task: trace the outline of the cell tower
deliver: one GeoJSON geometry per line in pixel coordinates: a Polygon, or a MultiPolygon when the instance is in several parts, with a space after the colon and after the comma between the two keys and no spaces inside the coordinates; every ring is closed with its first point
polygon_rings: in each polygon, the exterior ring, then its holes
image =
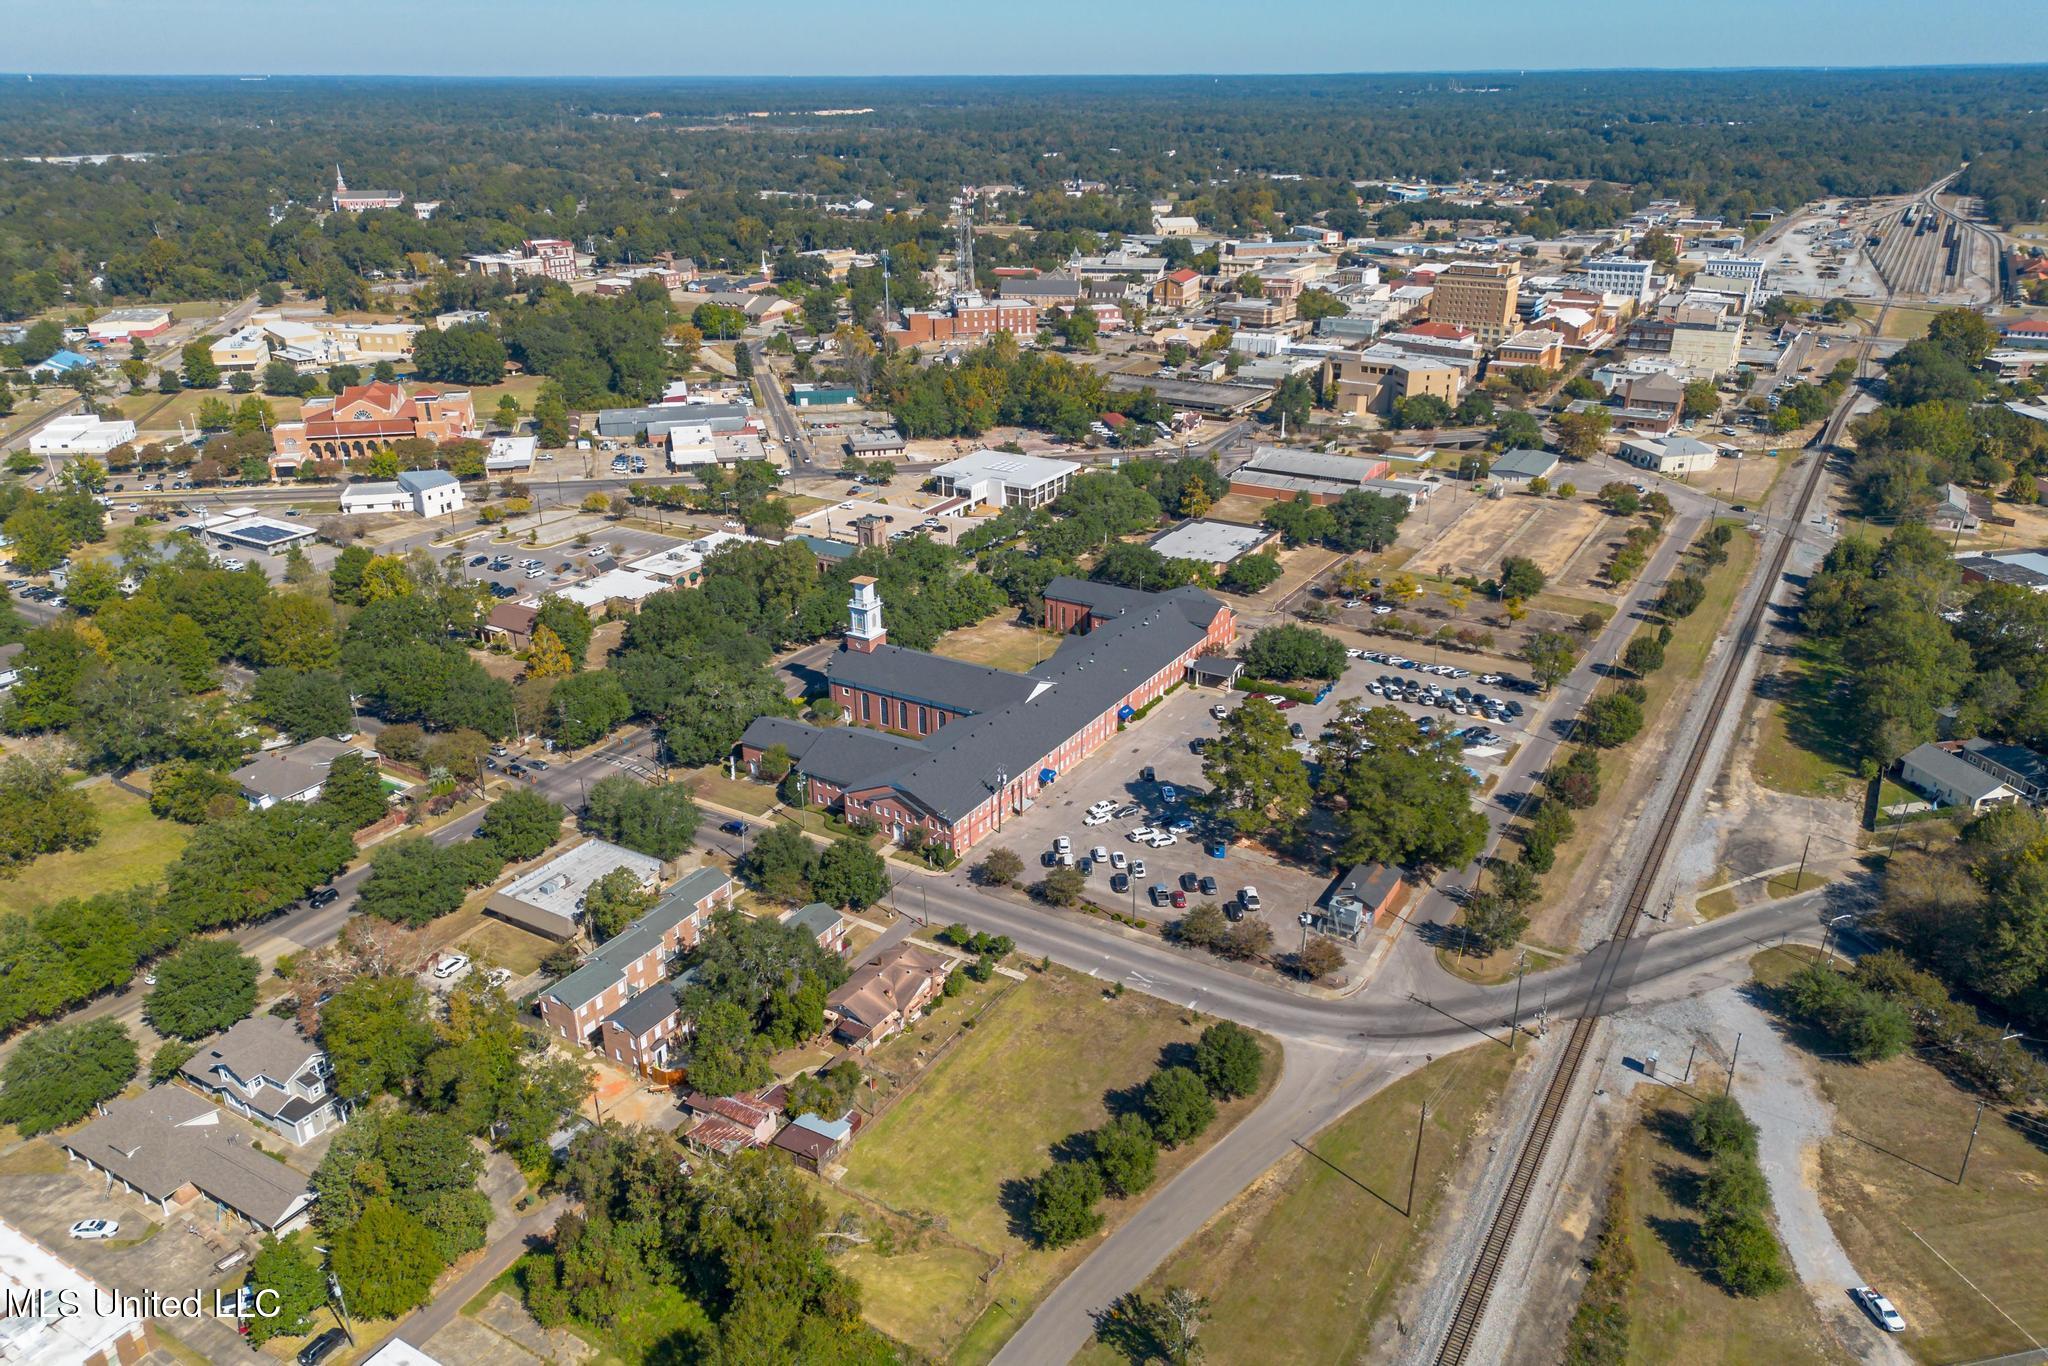
{"type": "Polygon", "coordinates": [[[973,201],[971,195],[963,190],[960,231],[957,254],[960,293],[971,293],[976,289],[973,259],[973,201]]]}

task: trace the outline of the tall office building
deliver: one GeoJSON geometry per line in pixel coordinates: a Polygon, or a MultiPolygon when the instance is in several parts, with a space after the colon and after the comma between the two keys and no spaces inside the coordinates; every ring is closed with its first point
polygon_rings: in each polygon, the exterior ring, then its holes
{"type": "Polygon", "coordinates": [[[1483,346],[1492,348],[1522,328],[1517,316],[1520,270],[1518,263],[1461,262],[1450,265],[1436,276],[1429,309],[1432,322],[1449,323],[1473,332],[1483,346]]]}

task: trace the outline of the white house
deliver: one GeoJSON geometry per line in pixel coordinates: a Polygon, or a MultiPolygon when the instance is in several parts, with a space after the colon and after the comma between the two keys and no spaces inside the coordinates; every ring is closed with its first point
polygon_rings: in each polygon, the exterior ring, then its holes
{"type": "Polygon", "coordinates": [[[30,437],[29,450],[36,455],[68,454],[98,456],[136,439],[135,422],[126,419],[108,420],[88,414],[55,417],[30,437]]]}

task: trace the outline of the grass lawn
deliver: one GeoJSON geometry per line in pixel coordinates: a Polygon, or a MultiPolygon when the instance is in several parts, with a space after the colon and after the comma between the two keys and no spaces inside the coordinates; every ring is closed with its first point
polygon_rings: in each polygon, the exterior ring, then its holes
{"type": "MultiPolygon", "coordinates": [[[[1504,1047],[1482,1044],[1438,1060],[1360,1104],[1245,1192],[1155,1271],[1144,1290],[1155,1300],[1170,1286],[1186,1286],[1209,1298],[1213,1309],[1201,1337],[1211,1361],[1362,1362],[1374,1327],[1408,1273],[1421,1235],[1431,1227],[1447,1181],[1483,1113],[1494,1103],[1515,1061],[1504,1047]],[[1420,1104],[1430,1102],[1415,1190],[1415,1218],[1403,1218],[1420,1104]]],[[[1076,1360],[1106,1366],[1122,1355],[1093,1343],[1076,1360]]]]}
{"type": "Polygon", "coordinates": [[[1777,672],[1768,683],[1775,699],[1764,704],[1760,717],[1757,748],[1752,761],[1752,774],[1767,788],[1793,795],[1819,797],[1854,796],[1861,784],[1847,740],[1852,728],[1844,709],[1845,697],[1834,688],[1836,670],[1809,648],[1801,647],[1796,658],[1777,672]]]}
{"type": "Polygon", "coordinates": [[[1932,308],[1924,308],[1894,305],[1886,316],[1882,331],[1884,337],[1912,340],[1925,335],[1933,319],[1943,310],[1932,308]]]}
{"type": "MultiPolygon", "coordinates": [[[[1909,1053],[1885,1062],[1861,1066],[1823,1057],[1808,1060],[1836,1114],[1836,1133],[1820,1147],[1818,1188],[1831,1223],[1857,1270],[1897,1304],[1909,1325],[1903,1344],[1922,1361],[1968,1360],[2024,1350],[2048,1335],[2048,1243],[2039,1234],[2048,1217],[2048,1127],[2039,1114],[1985,1107],[1964,1184],[1955,1183],[1978,1109],[1976,1097],[1948,1080],[1938,1069],[1909,1053]]],[[[1758,980],[1773,984],[1816,955],[1810,950],[1799,957],[1770,951],[1750,960],[1758,980]]]]}
{"type": "Polygon", "coordinates": [[[766,783],[728,778],[721,767],[711,766],[692,772],[681,779],[696,797],[757,816],[764,816],[776,800],[774,785],[766,783]]]}
{"type": "Polygon", "coordinates": [[[1029,670],[1053,653],[1060,641],[1059,635],[1022,626],[1007,618],[997,617],[949,632],[937,642],[933,652],[941,656],[1015,672],[1029,670]]]}
{"type": "Polygon", "coordinates": [[[89,801],[100,817],[102,837],[92,848],[45,855],[14,880],[0,883],[0,912],[33,910],[64,899],[120,890],[158,879],[190,838],[189,828],[153,817],[145,800],[103,781],[86,788],[89,801]]]}
{"type": "Polygon", "coordinates": [[[1633,1218],[1630,1236],[1638,1266],[1627,1299],[1631,1363],[1787,1363],[1841,1361],[1797,1281],[1768,1296],[1746,1300],[1733,1296],[1703,1274],[1698,1248],[1698,1218],[1689,1198],[1706,1165],[1685,1143],[1685,1124],[1692,1102],[1677,1092],[1654,1090],[1642,1116],[1627,1137],[1619,1160],[1633,1218]]]}
{"type": "MultiPolygon", "coordinates": [[[[1043,1295],[1092,1249],[1095,1239],[1056,1252],[1037,1249],[1023,1227],[1025,1184],[1045,1168],[1053,1145],[1102,1123],[1164,1059],[1177,1059],[1200,1032],[1201,1022],[1166,1003],[1133,992],[1113,999],[1091,978],[1055,969],[1008,988],[951,1053],[866,1131],[851,1153],[841,1188],[872,1212],[940,1233],[916,1256],[865,1250],[843,1264],[863,1282],[871,1322],[920,1352],[972,1363],[991,1358],[1043,1295]]],[[[1203,1139],[1160,1156],[1160,1186],[1257,1104],[1257,1097],[1229,1103],[1203,1139]]],[[[1102,1209],[1112,1227],[1134,1214],[1138,1202],[1107,1202],[1102,1209]]],[[[1278,1070],[1278,1046],[1268,1043],[1268,1082],[1278,1070]]],[[[884,1052],[883,1065],[901,1064],[904,1054],[884,1052]]]]}
{"type": "Polygon", "coordinates": [[[486,918],[462,941],[462,947],[478,964],[503,967],[522,977],[538,970],[541,960],[557,946],[552,941],[501,920],[486,918]]]}

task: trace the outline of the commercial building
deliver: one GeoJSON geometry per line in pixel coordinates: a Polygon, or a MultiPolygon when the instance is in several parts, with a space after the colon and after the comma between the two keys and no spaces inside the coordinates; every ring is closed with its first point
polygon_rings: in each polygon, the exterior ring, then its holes
{"type": "Polygon", "coordinates": [[[1150,541],[1151,548],[1166,558],[1192,561],[1203,564],[1219,574],[1237,559],[1260,550],[1274,541],[1278,534],[1269,528],[1211,520],[1192,520],[1162,533],[1150,541]]]}
{"type": "Polygon", "coordinates": [[[985,448],[933,469],[932,476],[942,496],[966,498],[971,506],[987,504],[997,507],[1039,507],[1058,498],[1081,467],[1072,462],[992,450],[985,448]]]}
{"type": "Polygon", "coordinates": [[[1621,459],[1642,468],[1670,478],[1711,471],[1718,457],[1716,447],[1689,437],[1675,435],[1666,437],[1627,436],[1622,439],[1618,453],[1621,459]]]}
{"type": "Polygon", "coordinates": [[[1431,321],[1449,323],[1472,331],[1484,346],[1496,345],[1520,329],[1516,311],[1520,285],[1520,265],[1512,262],[1455,262],[1437,274],[1429,306],[1431,321]]]}
{"type": "Polygon", "coordinates": [[[871,822],[900,844],[911,833],[962,854],[1031,804],[1041,790],[1109,741],[1135,713],[1184,678],[1195,659],[1225,651],[1236,638],[1235,613],[1216,598],[1192,587],[1154,594],[1063,577],[1045,587],[1043,625],[1068,635],[1047,661],[1027,673],[988,668],[888,645],[874,580],[855,579],[843,650],[824,666],[829,696],[847,725],[820,727],[772,716],[754,721],[740,740],[741,758],[755,772],[766,750],[780,744],[794,759],[808,800],[871,822]]]}
{"type": "Polygon", "coordinates": [[[1392,414],[1396,402],[1418,396],[1433,396],[1455,407],[1462,387],[1464,373],[1456,362],[1413,353],[1389,344],[1379,344],[1356,353],[1340,352],[1325,358],[1322,375],[1324,391],[1336,412],[1356,416],[1392,414]]]}
{"type": "Polygon", "coordinates": [[[0,1300],[8,1309],[0,1319],[0,1361],[58,1366],[130,1366],[157,1355],[159,1345],[147,1319],[138,1313],[139,1303],[111,1291],[9,1223],[0,1220],[0,1300]]]}
{"type": "Polygon", "coordinates": [[[506,435],[492,438],[486,452],[484,468],[487,474],[530,470],[534,462],[537,448],[537,437],[528,435],[506,435]]]}
{"type": "Polygon", "coordinates": [[[152,339],[168,331],[172,327],[173,317],[169,310],[157,307],[130,307],[112,309],[89,322],[86,329],[89,340],[105,345],[152,339]]]}
{"type": "Polygon", "coordinates": [[[1495,355],[1494,364],[1505,367],[1533,366],[1548,370],[1559,370],[1563,364],[1564,338],[1559,332],[1542,328],[1522,329],[1500,343],[1495,355]]]}
{"type": "Polygon", "coordinates": [[[1963,555],[1956,558],[1965,583],[1993,582],[2014,584],[2036,592],[2048,592],[2048,549],[2038,548],[1963,555]]]}
{"type": "Polygon", "coordinates": [[[601,410],[597,418],[597,435],[602,439],[664,441],[671,428],[683,425],[707,425],[715,435],[759,429],[752,404],[664,403],[645,407],[601,410]]]}
{"type": "Polygon", "coordinates": [[[206,1045],[181,1066],[181,1079],[220,1100],[237,1113],[272,1130],[297,1146],[343,1123],[345,1114],[328,1085],[331,1069],[325,1051],[302,1034],[294,1022],[266,1014],[246,1018],[206,1045]]]}
{"type": "Polygon", "coordinates": [[[259,324],[251,323],[212,343],[209,352],[214,365],[224,373],[251,372],[262,369],[270,360],[270,349],[265,329],[259,324]]]}
{"type": "Polygon", "coordinates": [[[789,402],[793,407],[844,406],[857,404],[859,396],[855,388],[818,385],[810,383],[798,383],[791,386],[789,393],[789,402]]]}
{"type": "Polygon", "coordinates": [[[262,515],[253,515],[205,525],[204,534],[221,546],[249,552],[273,555],[284,553],[292,547],[310,542],[317,534],[316,528],[305,524],[262,515]]]}
{"type": "Polygon", "coordinates": [[[1031,337],[1039,330],[1040,307],[1035,301],[1020,299],[983,300],[979,295],[964,296],[948,311],[904,310],[902,327],[887,334],[900,346],[917,346],[954,341],[983,341],[1000,331],[1021,337],[1031,337]]]}
{"type": "Polygon", "coordinates": [[[239,1222],[259,1231],[282,1234],[302,1224],[315,1198],[309,1177],[257,1148],[244,1124],[207,1097],[177,1085],[159,1085],[131,1098],[113,1100],[102,1107],[101,1116],[61,1141],[67,1154],[168,1216],[207,1201],[206,1222],[231,1227],[239,1222]]]}
{"type": "Polygon", "coordinates": [[[1656,266],[1654,261],[1615,256],[1589,258],[1580,263],[1575,273],[1583,278],[1587,287],[1600,293],[1624,296],[1639,306],[1649,301],[1655,294],[1654,278],[1656,266]]]}
{"type": "Polygon", "coordinates": [[[1191,308],[1199,304],[1202,296],[1202,277],[1195,270],[1181,268],[1166,273],[1153,284],[1153,302],[1163,307],[1177,309],[1191,308]]]}
{"type": "Polygon", "coordinates": [[[299,419],[280,423],[273,430],[274,451],[269,461],[274,478],[295,473],[307,460],[335,464],[372,455],[403,439],[422,439],[436,444],[476,434],[477,427],[470,393],[426,388],[410,391],[394,383],[380,381],[346,388],[338,396],[305,399],[299,419]]]}
{"type": "Polygon", "coordinates": [[[1306,493],[1312,502],[1325,505],[1390,474],[1390,463],[1376,456],[1319,452],[1285,447],[1263,446],[1257,448],[1252,458],[1228,476],[1232,493],[1285,501],[1306,493]]]}
{"type": "Polygon", "coordinates": [[[1494,461],[1489,472],[1489,477],[1502,483],[1525,485],[1537,478],[1549,478],[1558,465],[1558,456],[1548,451],[1523,448],[1505,452],[1494,461]]]}
{"type": "Polygon", "coordinates": [[[49,420],[30,437],[29,451],[37,455],[103,456],[118,446],[132,443],[137,435],[134,421],[123,419],[110,420],[89,414],[67,414],[49,420]]]}
{"type": "Polygon", "coordinates": [[[381,513],[410,513],[423,517],[432,517],[460,510],[465,504],[464,492],[453,475],[441,470],[408,470],[391,481],[353,481],[343,487],[339,501],[339,511],[345,515],[363,515],[381,513]]]}
{"type": "Polygon", "coordinates": [[[585,897],[594,881],[621,868],[633,873],[644,890],[653,890],[659,883],[661,860],[602,840],[589,840],[558,855],[490,893],[484,910],[521,927],[559,940],[573,937],[582,922],[585,897]]]}
{"type": "Polygon", "coordinates": [[[473,254],[465,258],[465,269],[471,274],[510,282],[531,278],[542,278],[566,283],[575,281],[579,274],[579,265],[573,242],[561,239],[528,239],[511,252],[473,254]]]}
{"type": "Polygon", "coordinates": [[[1667,359],[1696,375],[1718,377],[1731,373],[1739,362],[1745,329],[1744,315],[1737,309],[1691,303],[1662,314],[1637,318],[1629,323],[1623,337],[1623,347],[1633,352],[1667,359]]]}

